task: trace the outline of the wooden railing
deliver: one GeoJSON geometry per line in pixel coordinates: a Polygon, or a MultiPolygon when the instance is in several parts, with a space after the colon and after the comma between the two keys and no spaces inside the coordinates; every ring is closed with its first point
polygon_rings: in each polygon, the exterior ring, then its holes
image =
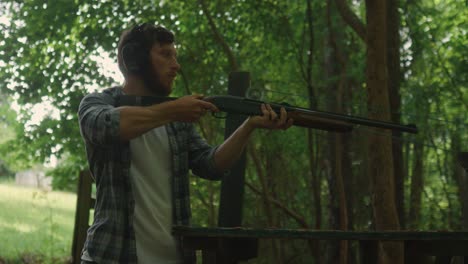
{"type": "Polygon", "coordinates": [[[256,245],[257,239],[276,239],[289,240],[296,239],[326,241],[332,240],[337,241],[343,240],[358,241],[360,248],[360,264],[377,264],[378,243],[384,241],[398,241],[404,243],[405,263],[409,264],[418,263],[424,263],[423,259],[429,256],[436,256],[436,264],[450,264],[453,256],[468,256],[468,232],[428,231],[344,231],[277,229],[225,228],[210,228],[179,226],[174,226],[173,234],[182,238],[184,248],[192,250],[201,250],[202,254],[203,264],[222,263],[229,264],[257,257],[256,245]]]}

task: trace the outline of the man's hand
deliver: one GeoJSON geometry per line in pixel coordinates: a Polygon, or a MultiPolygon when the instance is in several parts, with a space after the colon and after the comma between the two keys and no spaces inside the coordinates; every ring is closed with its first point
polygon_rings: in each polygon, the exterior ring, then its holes
{"type": "Polygon", "coordinates": [[[188,122],[196,122],[204,115],[208,112],[219,112],[219,110],[216,106],[209,102],[202,100],[204,96],[202,95],[188,95],[190,96],[185,96],[168,103],[171,104],[171,111],[170,115],[174,121],[188,122]]]}
{"type": "Polygon", "coordinates": [[[266,104],[261,104],[261,110],[263,114],[262,116],[251,116],[247,122],[247,124],[253,128],[279,129],[285,130],[292,126],[293,120],[287,117],[287,111],[282,107],[280,111],[280,116],[272,109],[270,105],[266,104]]]}

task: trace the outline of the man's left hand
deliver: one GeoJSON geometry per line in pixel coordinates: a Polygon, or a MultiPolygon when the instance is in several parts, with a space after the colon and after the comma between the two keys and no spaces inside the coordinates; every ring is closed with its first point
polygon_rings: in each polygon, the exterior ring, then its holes
{"type": "Polygon", "coordinates": [[[279,115],[272,109],[270,105],[266,104],[261,104],[261,110],[263,114],[262,116],[253,116],[249,117],[248,123],[251,127],[255,128],[276,129],[280,129],[285,130],[292,126],[293,120],[287,117],[287,111],[282,107],[279,115]]]}

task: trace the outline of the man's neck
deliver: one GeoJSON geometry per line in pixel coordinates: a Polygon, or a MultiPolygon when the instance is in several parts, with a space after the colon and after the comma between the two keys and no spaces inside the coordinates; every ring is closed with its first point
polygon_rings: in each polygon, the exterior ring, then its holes
{"type": "Polygon", "coordinates": [[[135,77],[133,76],[129,76],[125,82],[123,86],[123,92],[128,95],[145,96],[157,96],[157,94],[146,87],[145,82],[140,78],[135,77]]]}

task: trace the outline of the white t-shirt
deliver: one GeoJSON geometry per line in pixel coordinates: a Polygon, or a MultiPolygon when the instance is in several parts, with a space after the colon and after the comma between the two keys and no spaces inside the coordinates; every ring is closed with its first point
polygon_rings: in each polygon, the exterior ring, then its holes
{"type": "Polygon", "coordinates": [[[148,264],[163,263],[171,264],[180,263],[181,259],[175,238],[171,234],[172,218],[171,159],[171,151],[169,145],[166,129],[162,126],[154,129],[130,141],[131,158],[130,175],[135,202],[134,225],[137,255],[139,264],[148,264]]]}

